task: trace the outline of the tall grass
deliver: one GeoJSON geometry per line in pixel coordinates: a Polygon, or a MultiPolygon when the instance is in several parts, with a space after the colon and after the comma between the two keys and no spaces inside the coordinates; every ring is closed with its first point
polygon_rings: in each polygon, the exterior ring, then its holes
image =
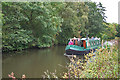
{"type": "Polygon", "coordinates": [[[61,77],[66,78],[118,78],[118,48],[115,46],[108,48],[106,45],[106,48],[102,49],[102,48],[96,51],[98,52],[95,53],[95,57],[93,57],[93,53],[88,53],[90,54],[85,55],[85,59],[86,61],[84,64],[83,61],[80,59],[75,60],[76,57],[74,55],[74,58],[71,58],[71,62],[68,67],[69,68],[68,72],[64,74],[65,75],[61,77]]]}

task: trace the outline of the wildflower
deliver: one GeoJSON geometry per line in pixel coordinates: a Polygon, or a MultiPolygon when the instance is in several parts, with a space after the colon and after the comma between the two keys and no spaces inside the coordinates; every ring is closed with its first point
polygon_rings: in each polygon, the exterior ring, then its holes
{"type": "Polygon", "coordinates": [[[67,73],[64,74],[67,75],[67,73]]]}
{"type": "Polygon", "coordinates": [[[72,74],[75,72],[71,71],[72,74]]]}
{"type": "Polygon", "coordinates": [[[15,73],[11,72],[11,76],[14,76],[14,74],[15,73]]]}
{"type": "Polygon", "coordinates": [[[63,77],[64,78],[68,78],[65,74],[63,77]]]}
{"type": "Polygon", "coordinates": [[[79,72],[82,70],[78,69],[79,72]]]}
{"type": "Polygon", "coordinates": [[[12,71],[11,74],[8,74],[8,77],[14,79],[15,79],[14,74],[12,71]]]}
{"type": "Polygon", "coordinates": [[[76,58],[76,55],[72,56],[75,58],[76,58]]]}
{"type": "Polygon", "coordinates": [[[71,59],[70,58],[71,62],[75,62],[73,61],[75,60],[71,59]]]}
{"type": "Polygon", "coordinates": [[[67,73],[65,73],[63,77],[64,78],[68,78],[67,75],[67,73]]]}
{"type": "Polygon", "coordinates": [[[78,60],[77,65],[80,63],[78,60]]]}
{"type": "Polygon", "coordinates": [[[10,78],[15,79],[15,77],[13,76],[10,78]]]}
{"type": "Polygon", "coordinates": [[[25,74],[23,74],[22,77],[23,79],[26,78],[25,74]]]}
{"type": "Polygon", "coordinates": [[[87,59],[88,59],[86,55],[85,57],[87,59]]]}
{"type": "Polygon", "coordinates": [[[88,72],[92,72],[92,70],[88,70],[88,72]]]}
{"type": "Polygon", "coordinates": [[[9,73],[8,76],[9,77],[11,78],[11,75],[9,73]]]}

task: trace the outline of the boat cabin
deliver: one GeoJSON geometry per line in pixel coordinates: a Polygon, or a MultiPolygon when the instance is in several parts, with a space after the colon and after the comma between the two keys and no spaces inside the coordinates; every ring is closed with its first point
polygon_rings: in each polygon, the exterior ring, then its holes
{"type": "Polygon", "coordinates": [[[84,49],[93,47],[101,45],[100,44],[100,39],[89,39],[87,40],[86,38],[82,38],[82,39],[77,38],[72,40],[73,42],[73,44],[71,45],[76,45],[82,47],[84,47],[84,49]]]}
{"type": "Polygon", "coordinates": [[[97,47],[100,46],[100,38],[96,39],[91,39],[81,38],[83,39],[77,38],[73,38],[72,40],[71,38],[68,44],[65,49],[66,50],[66,54],[69,55],[83,55],[87,54],[91,52],[92,49],[94,53],[95,49],[99,48],[97,47]]]}

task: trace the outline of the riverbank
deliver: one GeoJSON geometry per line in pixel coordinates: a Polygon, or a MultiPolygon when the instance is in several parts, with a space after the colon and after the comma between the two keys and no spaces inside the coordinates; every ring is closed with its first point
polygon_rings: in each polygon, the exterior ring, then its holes
{"type": "Polygon", "coordinates": [[[16,50],[18,49],[14,50],[8,50],[2,51],[2,53],[6,53],[5,54],[13,52],[14,53],[25,50],[36,49],[45,49],[57,46],[65,46],[67,44],[54,44],[54,45],[47,47],[48,46],[44,47],[33,46],[28,48],[20,49],[16,50]]]}
{"type": "MultiPolygon", "coordinates": [[[[90,53],[86,55],[85,56],[85,60],[83,60],[75,56],[74,56],[69,60],[71,61],[66,68],[68,70],[65,74],[64,72],[64,75],[60,77],[65,78],[116,78],[120,77],[118,75],[118,48],[117,46],[119,45],[115,44],[117,45],[112,46],[109,48],[106,46],[105,48],[97,49],[97,52],[95,54],[95,58],[94,55],[91,53],[90,53]]],[[[49,75],[49,78],[53,78],[57,77],[58,79],[57,75],[50,74],[47,71],[44,76],[46,78],[48,78],[49,75]]]]}
{"type": "Polygon", "coordinates": [[[117,46],[119,45],[117,45],[110,47],[110,49],[107,48],[107,47],[104,49],[97,50],[96,55],[95,57],[91,57],[93,56],[91,53],[85,56],[87,63],[83,63],[79,62],[82,60],[80,59],[79,58],[76,62],[72,57],[71,62],[73,64],[69,64],[68,68],[69,68],[67,73],[64,74],[63,78],[118,78],[118,48],[117,46]]]}

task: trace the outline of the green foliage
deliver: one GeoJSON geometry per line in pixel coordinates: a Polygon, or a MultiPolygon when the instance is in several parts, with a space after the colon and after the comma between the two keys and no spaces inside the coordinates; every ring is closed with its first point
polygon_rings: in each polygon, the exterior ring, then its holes
{"type": "Polygon", "coordinates": [[[119,37],[120,37],[120,24],[115,24],[117,33],[116,36],[119,37]]]}
{"type": "Polygon", "coordinates": [[[26,19],[29,19],[25,22],[26,21],[20,21],[23,23],[21,23],[23,27],[26,27],[24,28],[32,30],[33,34],[33,35],[36,39],[36,41],[39,42],[35,44],[39,46],[37,47],[47,47],[47,45],[50,46],[53,44],[51,43],[55,41],[55,37],[54,37],[59,31],[60,33],[61,28],[60,27],[62,21],[61,17],[59,17],[57,13],[59,12],[55,11],[56,9],[55,7],[54,9],[51,3],[40,3],[34,2],[36,3],[27,3],[27,5],[26,5],[22,8],[24,12],[25,11],[27,6],[27,9],[26,13],[23,14],[26,15],[27,13],[26,19]],[[27,23],[30,24],[26,26],[25,24],[27,23]]]}
{"type": "Polygon", "coordinates": [[[3,46],[3,51],[16,50],[17,49],[18,50],[22,50],[22,49],[30,47],[30,45],[29,45],[33,40],[32,36],[30,36],[31,32],[32,31],[28,31],[22,29],[9,33],[3,33],[2,37],[3,39],[2,38],[3,46]]]}
{"type": "Polygon", "coordinates": [[[3,47],[4,51],[15,50],[17,50],[32,47],[38,47],[40,48],[45,47],[49,47],[53,45],[60,44],[67,44],[69,38],[74,37],[79,37],[80,33],[82,33],[82,36],[85,37],[86,33],[90,35],[88,36],[96,36],[98,37],[102,35],[100,34],[103,30],[103,20],[105,23],[105,15],[104,13],[105,9],[100,2],[99,4],[98,4],[90,2],[79,2],[81,3],[74,2],[76,3],[70,2],[46,2],[25,2],[21,3],[9,2],[2,2],[2,6],[3,12],[2,10],[3,16],[2,20],[3,24],[3,47]],[[26,41],[22,47],[24,40],[20,38],[22,37],[24,38],[26,35],[26,41]],[[16,42],[19,38],[22,42],[16,42]],[[8,42],[11,41],[11,44],[8,42]],[[30,46],[26,47],[24,46],[27,46],[28,45],[30,46]],[[13,46],[16,44],[17,46],[13,46]],[[14,44],[14,45],[10,45],[12,44],[14,44]],[[18,47],[21,46],[21,48],[18,47]],[[8,38],[7,40],[6,37],[8,38]],[[6,41],[8,40],[9,39],[9,41],[6,41]],[[7,44],[7,48],[6,46],[7,44]]]}
{"type": "Polygon", "coordinates": [[[0,49],[2,49],[2,21],[3,17],[2,10],[1,11],[2,7],[1,2],[0,4],[0,49]]]}
{"type": "Polygon", "coordinates": [[[36,46],[41,48],[42,47],[49,47],[54,44],[51,43],[54,43],[56,39],[55,35],[59,32],[61,31],[60,25],[61,27],[62,18],[58,16],[58,12],[55,10],[58,8],[53,7],[51,3],[47,3],[29,2],[21,3],[7,2],[3,2],[2,4],[4,11],[3,10],[4,17],[3,22],[4,20],[3,29],[3,51],[14,50],[20,50],[26,48],[33,47],[31,46],[36,46]]]}
{"type": "MultiPolygon", "coordinates": [[[[92,2],[86,2],[86,4],[87,4],[89,8],[88,19],[88,25],[87,23],[85,27],[87,30],[86,34],[87,33],[91,38],[91,36],[95,36],[100,37],[100,33],[104,30],[103,23],[104,21],[105,23],[105,17],[106,19],[105,12],[104,14],[105,9],[102,5],[101,3],[97,4],[92,2]]],[[[84,30],[83,32],[85,33],[84,30]]]]}
{"type": "Polygon", "coordinates": [[[116,35],[117,36],[119,33],[118,31],[120,30],[117,29],[118,25],[114,23],[111,24],[111,23],[106,24],[108,23],[103,23],[105,28],[105,30],[100,34],[102,34],[102,38],[105,40],[114,39],[116,35]]]}
{"type": "Polygon", "coordinates": [[[58,38],[57,36],[58,41],[60,44],[64,44],[67,43],[68,39],[72,37],[79,37],[80,33],[82,37],[86,37],[86,33],[87,35],[88,33],[89,37],[94,36],[101,37],[101,36],[100,32],[101,34],[104,30],[105,29],[103,25],[103,21],[104,23],[106,18],[104,11],[105,11],[105,7],[103,7],[101,3],[97,4],[92,2],[88,2],[74,3],[68,2],[70,3],[67,3],[64,5],[65,7],[62,11],[61,15],[64,21],[62,23],[62,27],[61,25],[62,32],[60,32],[58,38]]]}
{"type": "Polygon", "coordinates": [[[118,78],[118,51],[117,47],[113,46],[115,47],[111,47],[110,50],[106,48],[102,50],[102,49],[97,50],[96,55],[95,57],[91,57],[94,55],[91,53],[89,53],[89,54],[85,56],[85,58],[87,62],[88,63],[83,63],[81,59],[76,59],[76,57],[75,57],[71,59],[71,64],[68,66],[69,70],[68,68],[68,73],[65,73],[63,77],[64,78],[118,78]]]}
{"type": "Polygon", "coordinates": [[[10,3],[4,2],[2,4],[2,9],[4,9],[3,12],[4,15],[2,21],[3,19],[4,24],[3,22],[2,35],[3,51],[16,50],[21,50],[25,48],[28,48],[29,46],[28,44],[32,42],[33,38],[32,40],[31,32],[32,33],[30,30],[26,30],[21,27],[20,22],[22,19],[23,21],[23,17],[20,17],[24,15],[21,13],[21,6],[20,8],[19,3],[12,3],[14,2],[10,3]]]}
{"type": "Polygon", "coordinates": [[[79,37],[79,31],[85,30],[84,29],[84,27],[88,20],[87,18],[88,8],[85,4],[84,2],[79,3],[75,3],[69,2],[64,4],[65,8],[60,11],[61,12],[60,16],[63,18],[62,27],[61,25],[62,32],[59,33],[59,36],[57,36],[58,41],[60,44],[64,44],[67,43],[69,38],[74,37],[74,36],[79,37]]]}

